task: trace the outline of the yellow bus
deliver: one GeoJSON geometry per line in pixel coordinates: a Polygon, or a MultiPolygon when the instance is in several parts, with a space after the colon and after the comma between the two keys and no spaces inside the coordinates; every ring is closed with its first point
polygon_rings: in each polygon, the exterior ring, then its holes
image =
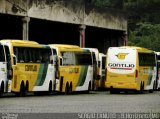
{"type": "Polygon", "coordinates": [[[66,94],[71,94],[72,92],[79,91],[89,91],[91,88],[91,82],[93,79],[93,70],[91,54],[89,50],[82,49],[78,46],[74,45],[54,44],[51,44],[49,45],[54,51],[55,49],[58,56],[58,65],[56,66],[56,70],[59,72],[56,72],[56,86],[55,91],[62,92],[63,92],[66,94]]]}
{"type": "Polygon", "coordinates": [[[127,46],[125,47],[111,47],[109,48],[107,53],[106,68],[106,72],[105,87],[110,89],[110,93],[113,93],[118,92],[121,90],[135,90],[139,92],[143,93],[144,90],[149,90],[149,92],[153,92],[156,86],[156,61],[156,57],[154,52],[145,48],[137,47],[127,46]]]}
{"type": "Polygon", "coordinates": [[[55,79],[54,75],[55,75],[55,65],[52,59],[54,59],[53,56],[54,56],[52,51],[50,47],[45,45],[41,45],[36,42],[32,41],[16,40],[0,40],[0,43],[9,49],[8,53],[6,55],[9,64],[8,64],[7,68],[10,72],[7,81],[8,86],[7,87],[7,92],[12,92],[21,96],[25,96],[28,92],[39,92],[43,91],[52,92],[54,88],[54,87],[53,83],[55,79]]]}

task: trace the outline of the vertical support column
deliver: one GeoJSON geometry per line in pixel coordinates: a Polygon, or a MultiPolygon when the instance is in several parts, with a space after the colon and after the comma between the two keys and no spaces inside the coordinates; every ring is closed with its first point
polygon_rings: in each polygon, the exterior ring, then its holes
{"type": "Polygon", "coordinates": [[[23,40],[28,40],[29,38],[29,24],[30,18],[28,17],[24,17],[23,19],[22,17],[23,27],[23,35],[22,33],[23,37],[23,40]]]}
{"type": "Polygon", "coordinates": [[[85,32],[86,26],[85,25],[81,25],[79,26],[80,38],[80,47],[84,48],[85,46],[85,32]]]}
{"type": "Polygon", "coordinates": [[[125,31],[123,37],[123,45],[126,46],[128,45],[128,40],[127,31],[125,31]]]}

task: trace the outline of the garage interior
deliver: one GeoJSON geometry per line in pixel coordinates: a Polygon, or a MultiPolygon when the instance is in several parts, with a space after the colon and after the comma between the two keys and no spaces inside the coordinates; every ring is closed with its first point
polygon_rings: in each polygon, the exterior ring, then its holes
{"type": "MultiPolygon", "coordinates": [[[[75,24],[58,22],[46,20],[38,19],[34,18],[30,18],[29,27],[29,40],[37,41],[38,43],[45,44],[68,44],[79,45],[80,43],[80,37],[79,26],[81,25],[75,24]]],[[[123,45],[123,41],[122,37],[124,32],[122,31],[107,29],[102,28],[98,27],[86,26],[85,33],[85,47],[87,47],[98,48],[100,52],[105,53],[108,48],[108,47],[115,46],[119,46],[123,45]]],[[[1,19],[0,26],[1,26],[0,31],[0,40],[3,39],[22,39],[22,28],[23,23],[22,20],[23,16],[8,15],[4,14],[0,14],[0,21],[1,19]]]]}

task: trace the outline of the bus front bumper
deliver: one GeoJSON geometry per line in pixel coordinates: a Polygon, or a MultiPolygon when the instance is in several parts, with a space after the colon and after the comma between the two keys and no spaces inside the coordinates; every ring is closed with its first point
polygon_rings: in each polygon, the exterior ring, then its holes
{"type": "Polygon", "coordinates": [[[107,88],[120,89],[127,89],[131,90],[129,89],[134,90],[139,90],[139,89],[136,83],[130,83],[126,82],[128,83],[124,82],[126,83],[120,82],[111,82],[113,83],[108,82],[106,83],[105,84],[106,89],[107,88]]]}

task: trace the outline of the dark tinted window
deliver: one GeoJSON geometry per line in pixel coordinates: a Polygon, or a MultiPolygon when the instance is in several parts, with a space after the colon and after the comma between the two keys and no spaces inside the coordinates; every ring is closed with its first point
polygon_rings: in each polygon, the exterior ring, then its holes
{"type": "Polygon", "coordinates": [[[5,60],[4,49],[2,45],[0,45],[0,62],[4,62],[5,60]]]}
{"type": "Polygon", "coordinates": [[[149,53],[140,53],[138,54],[139,58],[139,66],[154,66],[155,64],[155,54],[149,53]]]}
{"type": "Polygon", "coordinates": [[[17,62],[24,63],[30,62],[31,63],[50,63],[50,56],[52,55],[51,50],[52,49],[42,48],[36,48],[20,47],[14,47],[14,54],[15,54],[17,58],[17,62]]]}
{"type": "Polygon", "coordinates": [[[82,54],[81,53],[77,53],[76,55],[76,59],[77,63],[75,64],[80,65],[92,65],[91,53],[90,55],[90,53],[86,53],[82,54]]]}
{"type": "Polygon", "coordinates": [[[157,55],[157,60],[160,60],[160,55],[157,55]]]}
{"type": "Polygon", "coordinates": [[[102,57],[102,69],[106,69],[105,68],[106,57],[102,57]]]}
{"type": "Polygon", "coordinates": [[[78,52],[62,52],[61,54],[63,61],[63,65],[92,65],[92,61],[91,54],[90,53],[86,53],[82,52],[84,53],[78,52]]]}

